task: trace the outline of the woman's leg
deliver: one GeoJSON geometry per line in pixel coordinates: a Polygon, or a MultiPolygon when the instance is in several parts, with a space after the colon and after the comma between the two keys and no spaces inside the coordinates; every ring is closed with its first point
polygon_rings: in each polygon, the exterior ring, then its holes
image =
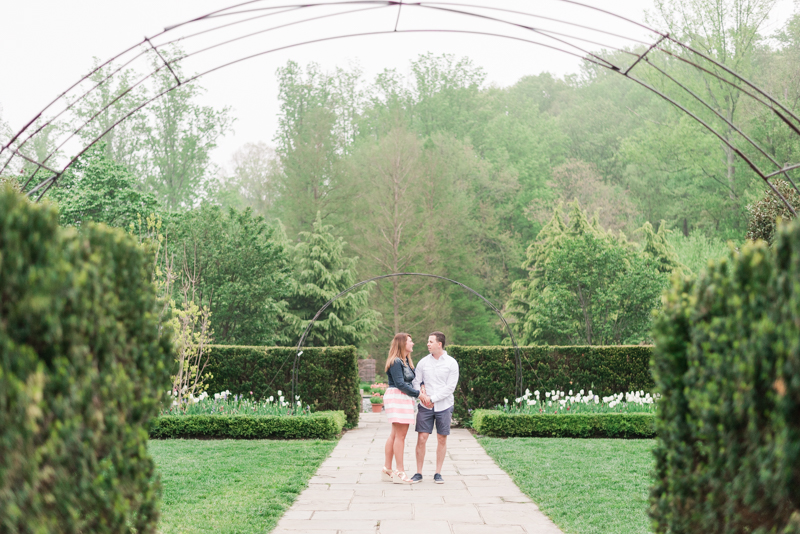
{"type": "Polygon", "coordinates": [[[404,452],[404,446],[406,435],[410,424],[393,423],[392,425],[394,438],[393,450],[394,454],[396,469],[399,471],[404,471],[404,464],[403,460],[404,452]]]}
{"type": "Polygon", "coordinates": [[[391,432],[386,442],[385,447],[385,468],[391,471],[392,469],[392,460],[394,449],[395,434],[396,430],[395,428],[395,424],[392,424],[391,432]]]}

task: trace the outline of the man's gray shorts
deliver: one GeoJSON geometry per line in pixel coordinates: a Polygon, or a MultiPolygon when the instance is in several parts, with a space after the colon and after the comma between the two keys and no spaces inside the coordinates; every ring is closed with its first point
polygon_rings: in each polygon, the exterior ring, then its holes
{"type": "Polygon", "coordinates": [[[426,408],[420,404],[418,407],[415,429],[417,433],[426,433],[431,434],[435,425],[437,434],[446,436],[450,434],[450,429],[453,410],[454,406],[442,411],[436,412],[431,409],[426,408]]]}

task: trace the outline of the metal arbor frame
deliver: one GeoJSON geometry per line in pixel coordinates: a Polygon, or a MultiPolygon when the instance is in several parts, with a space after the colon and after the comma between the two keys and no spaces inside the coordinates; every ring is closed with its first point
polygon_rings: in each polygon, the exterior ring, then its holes
{"type": "MultiPolygon", "coordinates": [[[[330,305],[342,296],[357,288],[372,282],[384,279],[399,277],[424,277],[442,280],[459,286],[465,290],[478,297],[497,314],[509,336],[515,350],[515,369],[516,373],[515,390],[517,396],[523,396],[522,365],[520,351],[512,331],[501,312],[495,305],[473,289],[457,281],[442,276],[424,273],[410,273],[402,272],[376,276],[353,285],[334,296],[316,313],[307,326],[298,343],[291,374],[292,394],[291,399],[295,399],[298,366],[305,342],[315,322],[330,305]]],[[[535,369],[531,368],[536,375],[535,369]]]]}
{"type": "Polygon", "coordinates": [[[625,17],[573,0],[553,0],[566,10],[589,10],[598,23],[592,26],[538,13],[525,0],[516,0],[521,9],[504,8],[484,0],[472,2],[453,0],[412,1],[396,0],[318,0],[310,3],[280,4],[280,0],[248,0],[166,28],[162,32],[146,38],[104,62],[59,95],[0,148],[0,175],[28,167],[28,174],[23,175],[23,190],[38,201],[73,163],[101,138],[136,112],[180,86],[228,66],[293,47],[338,39],[368,36],[436,32],[502,38],[573,56],[615,73],[655,93],[700,124],[752,169],[795,216],[795,210],[770,181],[779,176],[788,180],[800,195],[800,190],[792,178],[800,169],[800,162],[781,162],[767,149],[690,88],[691,84],[675,66],[681,65],[715,83],[730,93],[745,97],[791,136],[800,136],[800,119],[787,107],[753,83],[711,57],[672,36],[625,17]],[[334,24],[327,24],[317,39],[299,40],[293,32],[301,25],[326,24],[329,20],[344,17],[356,18],[381,13],[389,15],[371,23],[379,26],[374,31],[340,34],[334,24]],[[138,63],[146,65],[150,70],[136,81],[120,88],[106,99],[102,108],[87,118],[78,113],[81,103],[102,91],[107,91],[138,63]],[[133,100],[136,89],[158,73],[169,75],[175,84],[141,102],[133,100]],[[447,24],[437,27],[407,21],[413,11],[446,18],[447,24]],[[130,106],[108,124],[102,123],[98,135],[87,135],[87,127],[100,125],[99,117],[128,102],[130,106]],[[199,73],[181,80],[176,67],[199,59],[216,63],[200,64],[199,73]],[[52,149],[31,151],[37,140],[46,140],[55,132],[52,149]],[[603,21],[624,25],[626,33],[607,31],[603,21]],[[235,55],[216,62],[214,54],[223,51],[235,55]],[[184,51],[170,58],[170,47],[179,44],[184,51]],[[603,52],[590,52],[586,45],[602,46],[603,52]],[[468,23],[476,21],[491,27],[477,29],[468,23]],[[286,42],[275,42],[278,38],[289,35],[286,42]],[[608,50],[617,56],[608,60],[608,50]],[[259,44],[257,39],[267,39],[267,43],[259,44]]]}

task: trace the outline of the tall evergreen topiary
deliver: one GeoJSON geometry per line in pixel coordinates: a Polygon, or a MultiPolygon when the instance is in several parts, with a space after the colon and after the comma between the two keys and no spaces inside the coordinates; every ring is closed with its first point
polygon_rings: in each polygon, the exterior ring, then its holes
{"type": "MultiPolygon", "coordinates": [[[[294,248],[294,278],[284,319],[288,325],[289,335],[298,340],[318,310],[337,294],[356,283],[356,267],[357,259],[344,257],[345,242],[331,233],[333,227],[322,224],[321,215],[317,213],[312,232],[299,232],[300,241],[294,248]]],[[[305,343],[310,346],[329,346],[360,345],[362,341],[370,337],[379,323],[379,314],[368,307],[369,293],[375,283],[369,283],[340,297],[316,320],[305,343]]]]}
{"type": "Polygon", "coordinates": [[[58,214],[53,206],[35,205],[6,185],[0,191],[0,418],[0,532],[154,532],[157,524],[159,488],[153,462],[146,450],[148,420],[158,413],[159,398],[169,385],[170,344],[161,334],[156,314],[156,297],[151,281],[152,257],[125,232],[88,223],[81,233],[57,226],[58,214]]]}
{"type": "Polygon", "coordinates": [[[709,265],[696,281],[676,277],[654,331],[655,345],[652,366],[656,388],[662,395],[657,416],[656,477],[650,500],[656,533],[800,533],[800,320],[800,225],[794,223],[778,229],[776,241],[771,249],[764,242],[750,243],[709,265]]]}

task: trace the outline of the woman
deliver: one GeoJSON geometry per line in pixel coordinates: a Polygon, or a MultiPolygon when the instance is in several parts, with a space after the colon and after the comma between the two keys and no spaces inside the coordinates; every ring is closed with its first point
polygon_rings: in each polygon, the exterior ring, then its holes
{"type": "Polygon", "coordinates": [[[398,484],[410,484],[414,482],[405,474],[403,458],[405,438],[410,424],[414,421],[414,402],[412,398],[417,398],[421,393],[410,385],[415,376],[411,354],[414,344],[409,334],[403,333],[397,333],[393,339],[385,368],[387,374],[389,387],[384,394],[384,404],[388,420],[392,425],[391,433],[385,444],[385,465],[382,471],[382,481],[391,481],[398,484]],[[392,460],[393,456],[397,470],[392,472],[392,460]]]}

